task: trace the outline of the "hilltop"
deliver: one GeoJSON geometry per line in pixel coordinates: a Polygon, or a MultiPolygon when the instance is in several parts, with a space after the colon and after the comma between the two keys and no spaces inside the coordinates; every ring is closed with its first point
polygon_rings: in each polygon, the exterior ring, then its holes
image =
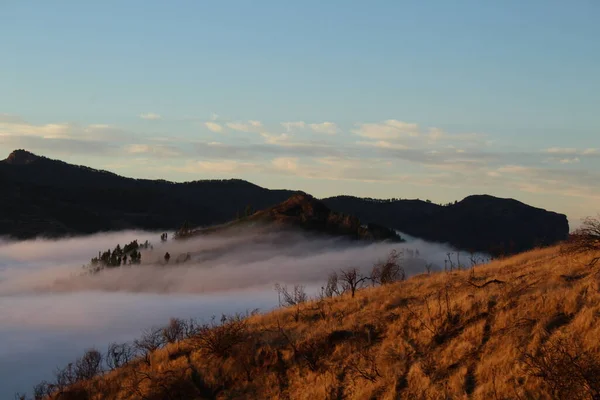
{"type": "Polygon", "coordinates": [[[186,236],[191,236],[219,232],[229,229],[237,229],[247,226],[265,225],[269,227],[278,227],[282,229],[298,228],[307,232],[365,240],[386,240],[403,241],[395,231],[376,224],[362,224],[360,220],[354,216],[335,212],[330,209],[321,201],[306,193],[297,193],[281,203],[263,210],[258,211],[248,216],[224,225],[189,232],[186,236]]]}
{"type": "MultiPolygon", "coordinates": [[[[288,190],[270,190],[239,179],[223,180],[207,180],[177,183],[160,180],[132,179],[109,172],[71,164],[37,155],[23,150],[16,150],[0,163],[0,207],[5,211],[0,218],[0,234],[22,239],[43,236],[54,237],[138,228],[149,230],[176,230],[186,221],[193,227],[221,224],[234,220],[248,209],[263,210],[283,202],[300,191],[288,190]]],[[[511,254],[543,245],[550,245],[567,238],[569,230],[567,216],[529,206],[515,200],[482,195],[468,197],[461,201],[444,206],[421,200],[394,200],[390,201],[343,196],[322,199],[324,205],[335,212],[358,218],[365,225],[374,224],[433,241],[449,243],[462,250],[485,252],[495,255],[511,254]]]]}
{"type": "Polygon", "coordinates": [[[6,211],[0,219],[0,235],[8,235],[22,239],[43,236],[53,237],[130,229],[165,230],[178,228],[185,220],[196,226],[206,226],[231,221],[249,205],[256,209],[269,207],[290,197],[295,192],[286,190],[269,190],[242,180],[210,180],[176,183],[160,180],[134,179],[120,176],[110,172],[74,165],[40,156],[18,149],[5,160],[0,162],[0,183],[3,189],[0,195],[0,207],[6,211]]]}
{"type": "MultiPolygon", "coordinates": [[[[262,315],[224,319],[224,324],[205,325],[187,336],[171,334],[183,331],[175,320],[163,332],[170,332],[171,344],[157,346],[143,356],[104,375],[63,388],[64,398],[109,399],[227,399],[258,398],[315,399],[441,399],[456,398],[489,399],[596,399],[600,393],[600,287],[597,278],[600,266],[590,262],[600,255],[598,250],[563,253],[558,246],[531,251],[466,270],[418,275],[407,280],[358,291],[354,297],[348,294],[301,303],[262,315]]],[[[144,336],[137,344],[148,343],[150,336],[144,336]]]]}

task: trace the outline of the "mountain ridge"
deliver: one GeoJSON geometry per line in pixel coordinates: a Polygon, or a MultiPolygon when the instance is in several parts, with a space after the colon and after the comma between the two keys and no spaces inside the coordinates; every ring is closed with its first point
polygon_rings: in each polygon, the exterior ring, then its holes
{"type": "MultiPolygon", "coordinates": [[[[4,189],[0,195],[0,208],[6,211],[0,218],[0,234],[22,239],[44,236],[56,237],[128,229],[169,230],[179,228],[185,220],[193,226],[207,226],[224,223],[236,219],[249,205],[255,210],[267,209],[285,201],[300,191],[267,189],[241,179],[219,180],[201,180],[179,183],[162,180],[136,179],[121,176],[112,172],[79,166],[37,155],[24,150],[16,150],[6,159],[0,162],[0,183],[4,189]]],[[[428,240],[448,243],[460,249],[471,251],[484,251],[495,255],[510,254],[540,246],[553,244],[568,237],[569,228],[566,216],[527,205],[514,199],[502,199],[487,195],[471,195],[460,201],[444,206],[420,200],[379,200],[342,195],[321,199],[327,207],[339,213],[355,216],[365,224],[373,223],[428,240]]]]}

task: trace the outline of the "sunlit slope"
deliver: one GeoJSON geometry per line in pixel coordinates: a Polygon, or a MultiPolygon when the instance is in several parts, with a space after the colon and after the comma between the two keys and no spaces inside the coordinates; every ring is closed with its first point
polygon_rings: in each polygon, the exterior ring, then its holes
{"type": "Polygon", "coordinates": [[[597,251],[564,256],[557,247],[528,252],[473,269],[417,276],[402,282],[358,291],[355,298],[345,295],[278,310],[269,314],[252,316],[244,322],[234,320],[193,339],[187,339],[152,353],[147,360],[138,360],[76,388],[94,399],[206,399],[279,398],[300,399],[467,399],[506,399],[597,398],[600,388],[600,299],[598,275],[600,265],[589,266],[597,251]]]}

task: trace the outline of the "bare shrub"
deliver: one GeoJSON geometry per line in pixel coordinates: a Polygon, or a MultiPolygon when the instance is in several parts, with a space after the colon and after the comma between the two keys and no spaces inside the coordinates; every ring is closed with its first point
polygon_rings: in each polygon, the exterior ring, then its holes
{"type": "Polygon", "coordinates": [[[451,304],[449,289],[447,285],[445,287],[431,294],[424,297],[425,312],[419,313],[415,312],[407,303],[402,305],[419,324],[433,335],[432,339],[437,344],[441,344],[453,334],[457,330],[460,319],[460,314],[454,310],[451,304]]]}
{"type": "Polygon", "coordinates": [[[325,320],[329,317],[328,316],[331,311],[331,303],[327,301],[327,296],[324,295],[323,290],[321,293],[314,303],[312,310],[316,311],[321,319],[325,320]]]}
{"type": "Polygon", "coordinates": [[[111,343],[108,348],[107,353],[105,357],[105,361],[108,367],[112,370],[119,368],[127,364],[134,358],[135,352],[133,348],[130,344],[126,343],[119,344],[117,343],[111,343]]]}
{"type": "Polygon", "coordinates": [[[161,328],[152,328],[145,330],[140,338],[135,340],[133,344],[134,349],[139,353],[140,353],[146,363],[150,365],[150,359],[151,353],[161,348],[165,345],[164,339],[161,328]]]}
{"type": "Polygon", "coordinates": [[[55,391],[54,387],[55,386],[50,383],[46,381],[42,381],[34,386],[33,389],[33,396],[34,400],[42,400],[47,398],[55,391]]]}
{"type": "Polygon", "coordinates": [[[66,367],[62,368],[58,368],[55,372],[55,389],[60,392],[61,392],[69,386],[77,382],[74,364],[70,362],[66,367]]]}
{"type": "Polygon", "coordinates": [[[426,263],[425,266],[426,273],[429,275],[431,274],[431,272],[433,265],[432,263],[426,263]]]}
{"type": "Polygon", "coordinates": [[[276,283],[275,288],[278,293],[280,307],[281,305],[290,306],[295,306],[295,312],[294,316],[296,321],[298,321],[300,317],[300,305],[306,302],[308,298],[303,285],[294,285],[292,292],[287,289],[287,286],[276,283]]]}
{"type": "Polygon", "coordinates": [[[385,261],[379,262],[374,265],[372,270],[371,277],[373,284],[385,285],[400,280],[404,280],[406,276],[404,269],[401,264],[402,253],[397,252],[396,250],[392,250],[385,261]]]}
{"type": "MultiPolygon", "coordinates": [[[[583,220],[582,226],[570,235],[569,238],[562,248],[562,252],[567,254],[587,252],[588,251],[596,251],[600,250],[600,215],[596,217],[588,217],[583,220]]],[[[593,265],[600,260],[600,257],[596,257],[591,261],[590,265],[593,265]]]]}
{"type": "Polygon", "coordinates": [[[338,284],[338,275],[335,271],[329,274],[326,285],[322,289],[323,298],[324,297],[332,297],[336,295],[340,295],[340,290],[338,284]]]}
{"type": "Polygon", "coordinates": [[[217,324],[214,320],[209,324],[205,324],[199,327],[196,335],[192,337],[192,344],[197,348],[203,351],[208,355],[222,358],[230,355],[234,347],[248,339],[249,335],[247,324],[245,320],[239,317],[224,317],[221,324],[217,324]]]}
{"type": "Polygon", "coordinates": [[[182,321],[183,333],[185,339],[189,338],[197,334],[199,328],[201,324],[198,323],[195,319],[191,318],[186,321],[182,321]]]}
{"type": "Polygon", "coordinates": [[[350,371],[355,377],[365,379],[371,382],[375,382],[377,379],[382,377],[377,365],[376,355],[367,347],[357,347],[348,361],[348,366],[350,371]]]}
{"type": "Polygon", "coordinates": [[[187,374],[188,369],[179,370],[166,368],[166,369],[146,371],[137,369],[132,369],[130,377],[130,385],[129,389],[134,399],[153,400],[171,400],[192,399],[201,398],[194,381],[187,374]]]}
{"type": "Polygon", "coordinates": [[[278,331],[285,343],[290,346],[293,352],[294,358],[301,365],[308,367],[311,371],[315,372],[319,370],[323,360],[333,349],[326,337],[312,337],[299,342],[293,339],[291,335],[281,325],[278,320],[278,331]]]}
{"type": "Polygon", "coordinates": [[[556,398],[567,398],[577,400],[589,399],[593,400],[600,399],[600,361],[591,353],[585,350],[579,338],[575,336],[570,338],[562,337],[549,339],[534,352],[523,352],[522,357],[526,373],[542,380],[547,386],[550,393],[556,398]]]}
{"type": "Polygon", "coordinates": [[[168,325],[162,329],[162,335],[166,343],[175,343],[180,341],[185,338],[186,326],[186,321],[176,318],[171,318],[168,325]]]}
{"type": "Polygon", "coordinates": [[[371,277],[361,275],[356,268],[352,268],[347,270],[341,270],[339,277],[340,283],[341,281],[342,293],[349,292],[351,293],[351,297],[354,297],[356,290],[362,287],[371,277]]]}
{"type": "Polygon", "coordinates": [[[75,371],[75,378],[77,381],[88,380],[93,378],[102,373],[102,364],[103,356],[98,350],[94,349],[90,349],[85,352],[83,356],[77,360],[76,360],[74,369],[75,371]]]}
{"type": "Polygon", "coordinates": [[[279,295],[279,299],[280,305],[289,306],[294,306],[305,302],[308,298],[303,285],[294,285],[294,286],[291,292],[288,290],[287,286],[276,283],[275,288],[279,295]]]}

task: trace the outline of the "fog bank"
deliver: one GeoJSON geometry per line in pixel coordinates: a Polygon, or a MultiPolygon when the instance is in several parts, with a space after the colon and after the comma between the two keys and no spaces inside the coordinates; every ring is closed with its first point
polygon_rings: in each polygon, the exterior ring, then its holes
{"type": "Polygon", "coordinates": [[[446,246],[413,239],[407,243],[367,243],[335,238],[316,237],[297,232],[265,231],[254,231],[250,229],[237,234],[201,236],[184,241],[157,242],[150,239],[159,237],[159,233],[135,232],[113,233],[54,241],[38,240],[19,242],[5,242],[0,244],[0,296],[24,293],[51,293],[87,291],[105,291],[163,293],[204,293],[227,290],[272,286],[274,282],[289,283],[316,283],[324,280],[331,271],[354,266],[367,272],[375,261],[385,258],[391,250],[410,250],[412,255],[405,253],[405,268],[408,276],[422,272],[425,263],[432,263],[435,270],[443,267],[446,254],[455,251],[446,246]],[[142,251],[142,264],[105,269],[95,274],[86,274],[83,266],[100,250],[105,251],[118,243],[122,245],[134,239],[151,240],[153,247],[142,251]],[[192,258],[184,263],[177,263],[178,256],[182,260],[187,253],[192,258]],[[167,265],[163,259],[166,252],[170,252],[171,260],[167,265]]]}
{"type": "Polygon", "coordinates": [[[273,289],[274,283],[305,284],[313,296],[331,271],[354,266],[368,273],[374,262],[384,259],[393,248],[399,251],[407,249],[404,265],[408,276],[422,272],[426,262],[434,265],[433,270],[443,268],[446,253],[455,251],[449,247],[412,238],[406,243],[369,243],[309,235],[299,232],[266,231],[262,229],[228,234],[215,234],[183,241],[160,242],[160,232],[127,231],[56,240],[0,241],[0,398],[12,398],[15,391],[30,391],[33,384],[43,379],[51,379],[53,371],[80,356],[85,349],[93,346],[104,352],[109,342],[134,340],[144,328],[165,324],[170,317],[209,319],[213,315],[248,311],[256,308],[267,311],[277,305],[277,295],[273,289]],[[148,239],[154,246],[142,251],[142,264],[106,269],[96,274],[88,274],[83,266],[99,253],[130,242],[136,238],[141,244],[148,239]],[[176,264],[177,255],[189,253],[191,260],[185,263],[176,264]],[[173,256],[165,266],[164,255],[167,251],[173,256]]]}

